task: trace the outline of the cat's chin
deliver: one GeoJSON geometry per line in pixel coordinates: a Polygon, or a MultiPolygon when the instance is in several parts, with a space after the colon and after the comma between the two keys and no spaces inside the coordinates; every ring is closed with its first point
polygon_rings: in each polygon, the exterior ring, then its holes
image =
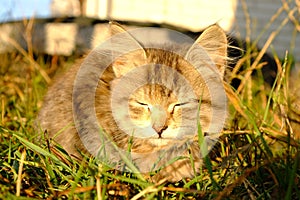
{"type": "Polygon", "coordinates": [[[158,148],[164,148],[168,147],[168,148],[172,146],[185,143],[187,141],[181,140],[179,140],[175,138],[167,138],[161,137],[163,138],[149,138],[148,141],[149,142],[154,146],[158,148]]]}
{"type": "Polygon", "coordinates": [[[160,138],[150,138],[149,141],[152,145],[159,147],[164,147],[168,145],[172,144],[172,139],[160,138]]]}

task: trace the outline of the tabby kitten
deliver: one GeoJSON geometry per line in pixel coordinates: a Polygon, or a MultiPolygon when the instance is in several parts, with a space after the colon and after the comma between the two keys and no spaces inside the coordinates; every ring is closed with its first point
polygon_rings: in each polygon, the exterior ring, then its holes
{"type": "Polygon", "coordinates": [[[198,134],[198,121],[201,126],[201,133],[207,141],[214,140],[213,134],[222,128],[225,116],[222,115],[226,102],[225,96],[220,94],[216,85],[221,85],[226,66],[227,48],[227,39],[223,30],[219,26],[214,25],[206,29],[191,47],[171,45],[166,44],[159,48],[147,48],[131,34],[115,23],[110,23],[110,36],[119,36],[120,40],[114,43],[114,48],[105,49],[105,45],[92,51],[81,64],[76,65],[55,81],[49,89],[38,117],[38,122],[43,131],[47,130],[49,137],[61,144],[68,153],[79,157],[78,151],[89,153],[101,159],[106,152],[101,152],[103,145],[110,154],[109,161],[117,163],[121,160],[120,151],[126,152],[131,151],[130,158],[140,172],[146,173],[155,170],[160,170],[152,178],[153,182],[165,178],[170,181],[177,181],[183,178],[193,177],[199,170],[203,156],[200,150],[198,134]],[[126,49],[127,45],[134,46],[134,50],[122,53],[114,58],[112,62],[107,58],[113,57],[115,48],[126,49]],[[99,136],[99,132],[103,132],[104,139],[99,136]],[[104,64],[108,67],[101,68],[104,64]],[[103,69],[101,73],[96,72],[103,69]],[[181,159],[176,157],[181,155],[181,159]]]}

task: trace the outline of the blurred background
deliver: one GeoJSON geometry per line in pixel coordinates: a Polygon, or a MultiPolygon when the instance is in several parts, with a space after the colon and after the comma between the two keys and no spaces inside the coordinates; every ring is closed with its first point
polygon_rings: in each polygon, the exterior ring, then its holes
{"type": "MultiPolygon", "coordinates": [[[[28,42],[24,37],[24,33],[30,28],[31,34],[31,41],[35,51],[51,54],[70,55],[76,51],[81,51],[92,48],[97,44],[93,39],[99,37],[105,28],[104,23],[108,20],[116,20],[127,25],[140,25],[169,27],[186,32],[198,33],[208,26],[217,23],[226,31],[228,35],[246,41],[251,41],[260,48],[267,47],[267,52],[278,55],[280,58],[284,58],[287,50],[297,62],[300,62],[300,0],[183,0],[68,0],[7,0],[1,2],[0,15],[0,52],[10,51],[15,48],[11,43],[10,38],[19,43],[25,48],[28,42]],[[35,18],[35,25],[29,27],[28,19],[35,18]]],[[[163,37],[163,34],[158,36],[163,37]]]]}

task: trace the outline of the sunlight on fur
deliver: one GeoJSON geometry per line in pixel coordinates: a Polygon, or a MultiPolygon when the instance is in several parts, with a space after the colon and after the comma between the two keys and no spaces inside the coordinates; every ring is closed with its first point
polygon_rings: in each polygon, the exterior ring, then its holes
{"type": "MultiPolygon", "coordinates": [[[[205,30],[191,47],[184,46],[178,47],[166,44],[163,50],[145,48],[128,33],[123,39],[139,48],[135,51],[128,52],[118,58],[107,68],[99,79],[95,93],[95,111],[97,120],[103,130],[120,149],[128,150],[129,143],[133,161],[141,172],[147,171],[149,167],[144,163],[156,163],[160,158],[157,169],[164,166],[177,152],[186,157],[169,164],[152,177],[152,182],[165,178],[170,181],[177,181],[183,178],[191,178],[197,174],[202,163],[202,158],[198,143],[197,121],[201,124],[202,133],[209,136],[211,130],[218,130],[210,127],[218,126],[213,121],[214,110],[221,110],[225,99],[217,96],[217,100],[212,101],[212,95],[219,95],[207,85],[207,79],[214,84],[221,83],[224,75],[224,71],[227,66],[227,39],[223,30],[215,24],[205,30]],[[194,67],[191,63],[196,63],[199,68],[209,68],[217,74],[207,78],[199,73],[199,69],[194,67]],[[171,52],[175,48],[182,48],[184,57],[171,52]],[[134,85],[145,80],[148,84],[138,86],[134,85]],[[159,154],[164,150],[165,157],[159,158],[159,154]],[[126,89],[132,91],[129,95],[125,93],[126,89]],[[190,155],[191,153],[194,165],[191,165],[190,155]],[[217,70],[211,68],[215,63],[217,70]],[[117,99],[112,103],[114,95],[117,99]]],[[[73,105],[72,101],[76,100],[75,107],[79,109],[92,109],[84,101],[88,95],[89,88],[83,89],[74,98],[73,89],[73,84],[76,79],[76,75],[80,69],[88,68],[91,63],[103,62],[94,50],[85,59],[83,64],[74,66],[63,76],[57,79],[49,90],[38,118],[38,122],[43,130],[47,130],[49,136],[62,145],[69,154],[80,157],[78,150],[96,155],[101,144],[89,136],[89,131],[86,124],[90,116],[83,111],[79,127],[79,134],[74,126],[63,128],[73,123],[73,105]],[[87,149],[86,143],[90,144],[87,149]]],[[[127,32],[122,27],[112,22],[110,28],[111,36],[127,32]]],[[[219,124],[225,116],[216,116],[219,124]]],[[[93,81],[91,77],[86,77],[85,82],[93,81]]],[[[105,52],[100,56],[109,56],[109,53],[105,52]]]]}

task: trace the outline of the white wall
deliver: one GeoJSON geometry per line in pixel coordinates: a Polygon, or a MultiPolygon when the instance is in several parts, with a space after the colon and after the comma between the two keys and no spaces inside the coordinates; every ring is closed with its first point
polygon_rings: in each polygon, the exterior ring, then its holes
{"type": "MultiPolygon", "coordinates": [[[[258,46],[263,47],[271,33],[278,28],[284,19],[288,16],[287,11],[283,11],[264,33],[264,29],[271,19],[282,6],[282,0],[87,0],[86,12],[88,16],[103,19],[128,20],[132,21],[145,22],[166,23],[188,29],[192,31],[199,31],[212,24],[217,22],[229,33],[236,36],[241,36],[241,38],[245,38],[247,34],[247,26],[249,26],[251,31],[250,37],[252,41],[258,39],[258,46]],[[242,5],[243,1],[250,16],[250,25],[245,17],[245,9],[242,5]],[[260,33],[263,36],[259,37],[260,33]]],[[[296,61],[300,61],[300,36],[299,32],[295,31],[295,26],[289,19],[288,22],[279,33],[268,49],[268,53],[275,51],[282,59],[287,50],[296,57],[296,61]]],[[[294,15],[300,25],[300,4],[294,15]]],[[[286,0],[292,10],[296,5],[294,0],[286,0]]]]}
{"type": "MultiPolygon", "coordinates": [[[[287,22],[278,33],[274,40],[268,49],[269,52],[274,52],[278,54],[280,58],[284,58],[286,51],[290,53],[295,57],[297,61],[300,61],[300,25],[298,31],[297,31],[295,26],[293,22],[289,19],[287,10],[282,9],[282,0],[245,0],[247,12],[249,13],[250,19],[249,17],[250,23],[247,23],[247,21],[242,3],[244,1],[239,0],[237,8],[236,16],[236,20],[234,22],[233,29],[230,31],[235,35],[241,36],[241,38],[246,38],[250,31],[250,37],[252,41],[258,40],[258,46],[262,47],[266,42],[272,33],[273,32],[279,29],[284,20],[287,22]],[[268,25],[272,18],[274,21],[268,27],[268,25]],[[246,27],[249,25],[250,29],[246,27]]],[[[294,0],[293,1],[285,0],[290,3],[288,5],[290,8],[295,10],[294,16],[298,19],[298,23],[300,23],[300,4],[298,8],[297,8],[294,0]]]]}
{"type": "Polygon", "coordinates": [[[208,26],[217,22],[226,30],[230,30],[233,21],[235,16],[235,11],[237,4],[237,0],[87,0],[86,13],[88,17],[96,17],[102,19],[106,19],[125,20],[141,22],[166,23],[189,29],[193,31],[198,31],[208,26]]]}
{"type": "Polygon", "coordinates": [[[81,14],[80,9],[80,7],[79,0],[52,0],[51,3],[50,8],[51,6],[51,12],[52,16],[56,17],[69,16],[78,16],[81,14]]]}

